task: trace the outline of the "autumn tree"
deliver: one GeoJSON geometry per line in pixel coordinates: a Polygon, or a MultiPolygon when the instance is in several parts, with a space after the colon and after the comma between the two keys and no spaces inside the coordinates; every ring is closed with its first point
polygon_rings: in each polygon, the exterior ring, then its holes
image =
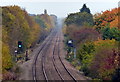
{"type": "Polygon", "coordinates": [[[94,15],[95,25],[95,27],[99,32],[103,27],[108,26],[111,28],[116,27],[118,27],[118,8],[115,8],[111,10],[107,10],[101,13],[98,13],[94,15]]]}

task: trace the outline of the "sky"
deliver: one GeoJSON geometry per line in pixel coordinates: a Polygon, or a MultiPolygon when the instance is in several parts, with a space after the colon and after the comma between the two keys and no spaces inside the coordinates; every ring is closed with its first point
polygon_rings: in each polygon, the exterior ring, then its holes
{"type": "Polygon", "coordinates": [[[28,13],[33,14],[41,14],[45,11],[43,10],[46,9],[49,15],[50,14],[54,14],[58,16],[59,18],[62,17],[67,17],[68,14],[77,12],[81,11],[78,9],[81,9],[84,3],[86,3],[87,7],[90,9],[92,14],[99,13],[103,11],[112,9],[113,8],[118,7],[118,4],[119,0],[57,0],[59,1],[55,0],[3,0],[5,1],[1,0],[0,1],[0,6],[18,5],[19,6],[22,8],[25,8],[26,9],[28,13]]]}

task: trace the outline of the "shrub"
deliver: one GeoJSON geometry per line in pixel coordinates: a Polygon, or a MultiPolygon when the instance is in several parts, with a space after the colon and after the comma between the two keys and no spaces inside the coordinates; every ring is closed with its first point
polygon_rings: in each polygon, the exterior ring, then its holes
{"type": "Polygon", "coordinates": [[[117,43],[114,39],[112,40],[100,40],[100,39],[97,41],[85,43],[81,46],[80,47],[77,51],[78,51],[77,56],[78,60],[79,59],[81,63],[81,70],[84,71],[85,75],[89,76],[93,78],[96,78],[104,80],[111,80],[115,72],[118,67],[117,65],[119,61],[118,57],[117,59],[116,59],[118,52],[118,48],[117,43]],[[115,61],[117,60],[118,62],[115,61]]]}
{"type": "Polygon", "coordinates": [[[80,49],[78,49],[77,57],[80,61],[82,66],[81,65],[81,70],[84,71],[85,75],[88,75],[90,73],[88,69],[90,64],[91,64],[92,61],[94,56],[93,52],[95,51],[94,45],[91,41],[90,43],[86,43],[82,45],[80,49]]]}
{"type": "Polygon", "coordinates": [[[94,58],[89,68],[89,69],[91,72],[91,76],[95,78],[99,78],[105,80],[110,80],[112,79],[112,75],[114,74],[116,67],[117,69],[115,62],[115,58],[117,54],[117,50],[118,52],[117,48],[118,48],[116,44],[117,44],[115,40],[98,40],[100,41],[96,41],[94,42],[95,46],[95,53],[94,58]]]}

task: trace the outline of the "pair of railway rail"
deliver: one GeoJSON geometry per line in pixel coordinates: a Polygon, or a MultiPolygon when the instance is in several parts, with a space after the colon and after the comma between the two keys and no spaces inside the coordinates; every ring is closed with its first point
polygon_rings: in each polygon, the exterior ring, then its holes
{"type": "Polygon", "coordinates": [[[66,67],[61,58],[59,52],[60,54],[60,49],[58,41],[59,42],[60,41],[59,34],[61,34],[56,31],[58,30],[54,30],[45,40],[45,41],[39,50],[39,51],[36,55],[34,59],[34,62],[32,68],[32,72],[33,80],[36,82],[37,82],[37,80],[36,75],[37,77],[36,72],[36,67],[37,59],[39,55],[42,55],[42,62],[41,60],[42,66],[42,70],[44,77],[44,79],[48,82],[49,80],[47,75],[47,71],[45,69],[45,59],[46,55],[44,54],[39,54],[45,49],[43,48],[48,49],[50,45],[50,43],[53,39],[54,41],[54,37],[56,39],[54,44],[53,53],[52,51],[53,55],[52,53],[52,59],[53,65],[57,73],[62,81],[64,81],[64,79],[56,64],[55,61],[56,60],[55,57],[55,49],[58,48],[58,50],[57,54],[61,64],[62,64],[64,68],[68,74],[72,79],[72,80],[76,82],[76,79],[75,78],[66,67]]]}

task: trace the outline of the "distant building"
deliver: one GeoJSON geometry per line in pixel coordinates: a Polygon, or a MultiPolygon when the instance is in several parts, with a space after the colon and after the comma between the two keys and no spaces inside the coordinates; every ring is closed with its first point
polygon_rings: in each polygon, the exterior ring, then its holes
{"type": "Polygon", "coordinates": [[[83,4],[83,6],[80,10],[80,12],[85,12],[90,13],[90,9],[88,8],[87,8],[86,4],[83,4]]]}
{"type": "Polygon", "coordinates": [[[45,8],[44,13],[45,14],[47,14],[47,10],[45,8]]]}

